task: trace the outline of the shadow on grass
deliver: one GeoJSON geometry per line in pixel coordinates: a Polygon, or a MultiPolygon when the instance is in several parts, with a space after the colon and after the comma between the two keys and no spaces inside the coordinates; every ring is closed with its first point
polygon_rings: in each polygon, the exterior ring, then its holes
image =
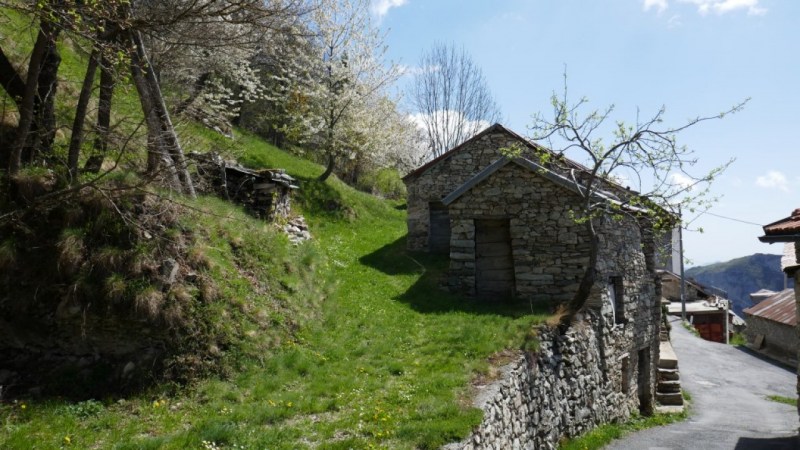
{"type": "Polygon", "coordinates": [[[545,315],[552,313],[549,305],[531,305],[528,301],[510,298],[498,298],[488,299],[474,298],[448,292],[442,285],[448,269],[449,259],[446,255],[436,255],[420,252],[409,252],[406,248],[406,237],[404,236],[372,253],[360,258],[360,262],[391,276],[417,274],[421,274],[419,280],[404,293],[394,299],[409,305],[415,311],[423,313],[463,312],[474,314],[489,314],[510,317],[519,317],[530,314],[545,315]]]}

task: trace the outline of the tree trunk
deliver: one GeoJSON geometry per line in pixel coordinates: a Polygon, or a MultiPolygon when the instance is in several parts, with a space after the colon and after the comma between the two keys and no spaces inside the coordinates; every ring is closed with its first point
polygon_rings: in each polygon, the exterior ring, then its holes
{"type": "Polygon", "coordinates": [[[590,296],[596,280],[596,268],[599,251],[600,241],[594,226],[592,218],[586,221],[586,227],[589,237],[589,260],[582,279],[576,292],[573,298],[567,305],[567,312],[561,320],[560,328],[565,331],[569,326],[577,313],[585,306],[590,296]]]}
{"type": "Polygon", "coordinates": [[[86,72],[76,108],[69,148],[68,153],[68,169],[72,182],[76,181],[78,174],[78,163],[81,147],[83,140],[83,128],[94,81],[96,70],[98,65],[99,51],[95,48],[89,58],[86,72]]]}
{"type": "Polygon", "coordinates": [[[152,106],[157,114],[161,127],[162,142],[172,159],[185,194],[193,198],[197,196],[196,195],[179,140],[176,134],[163,98],[157,78],[152,66],[149,62],[139,32],[133,32],[131,36],[135,49],[133,62],[142,68],[144,76],[152,102],[152,106]]]}
{"type": "Polygon", "coordinates": [[[187,98],[182,101],[174,110],[175,114],[182,114],[198,97],[203,91],[210,77],[210,72],[206,72],[201,75],[195,82],[192,87],[192,91],[187,98]]]}
{"type": "Polygon", "coordinates": [[[42,24],[38,33],[37,38],[32,51],[30,60],[24,95],[19,103],[19,123],[17,129],[17,135],[11,147],[8,171],[9,175],[13,176],[17,174],[21,166],[21,162],[22,152],[29,135],[34,118],[34,103],[38,85],[38,81],[43,59],[52,36],[47,30],[50,28],[42,24]]]}
{"type": "Polygon", "coordinates": [[[36,155],[51,155],[57,127],[55,113],[55,100],[58,83],[57,77],[61,59],[56,43],[61,30],[52,26],[48,21],[41,26],[51,35],[46,49],[38,79],[38,90],[34,106],[35,116],[33,126],[34,133],[32,134],[33,140],[27,159],[31,161],[36,155]]]}
{"type": "Polygon", "coordinates": [[[332,151],[328,153],[328,161],[326,166],[326,170],[323,173],[318,179],[319,181],[323,181],[327,180],[334,170],[335,166],[335,157],[332,151]]]}
{"type": "Polygon", "coordinates": [[[99,102],[97,118],[97,136],[94,142],[94,153],[87,161],[85,165],[85,170],[95,173],[99,172],[101,168],[108,149],[108,141],[110,126],[112,101],[115,81],[111,66],[111,62],[107,57],[102,57],[100,65],[100,83],[99,102]]]}
{"type": "MultiPolygon", "coordinates": [[[[135,58],[132,58],[131,67],[131,73],[140,101],[147,128],[148,136],[147,148],[148,152],[146,173],[153,175],[157,173],[161,165],[162,157],[167,157],[163,152],[161,125],[156,113],[149,88],[139,65],[135,58]]],[[[176,178],[173,183],[177,189],[180,185],[180,180],[176,178]]]]}
{"type": "Polygon", "coordinates": [[[18,104],[24,96],[25,90],[25,83],[22,79],[1,48],[0,49],[0,84],[13,101],[18,104]]]}

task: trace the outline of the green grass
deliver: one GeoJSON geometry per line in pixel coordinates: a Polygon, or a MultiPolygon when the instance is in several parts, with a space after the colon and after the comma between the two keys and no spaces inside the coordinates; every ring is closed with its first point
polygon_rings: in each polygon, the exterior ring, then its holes
{"type": "Polygon", "coordinates": [[[700,334],[698,330],[690,323],[686,321],[683,321],[682,324],[684,328],[692,334],[697,337],[700,337],[700,334]]]}
{"type": "Polygon", "coordinates": [[[657,414],[648,417],[640,416],[635,416],[625,423],[612,423],[600,426],[589,432],[579,437],[563,442],[559,445],[559,449],[564,450],[583,450],[598,449],[607,445],[614,440],[624,437],[627,434],[650,428],[667,425],[684,420],[688,417],[688,413],[684,411],[683,413],[675,414],[657,414]]]}
{"type": "Polygon", "coordinates": [[[796,407],[798,406],[798,399],[796,398],[787,397],[776,395],[770,395],[765,398],[772,401],[789,405],[796,407]]]}
{"type": "MultiPolygon", "coordinates": [[[[323,183],[316,180],[324,168],[270,146],[249,133],[237,131],[235,139],[225,138],[197,124],[176,119],[184,149],[201,151],[218,150],[255,168],[284,168],[302,185],[293,202],[296,209],[305,215],[315,239],[295,248],[269,225],[251,218],[239,208],[214,198],[176,199],[193,210],[179,221],[198,238],[188,256],[206,266],[204,274],[214,281],[213,292],[200,295],[221,300],[193,303],[190,312],[212,318],[198,334],[213,337],[213,342],[195,342],[199,346],[214,345],[226,363],[226,375],[206,379],[187,386],[162,385],[128,398],[110,397],[75,403],[57,398],[0,403],[0,448],[112,448],[116,449],[251,448],[289,449],[306,448],[434,448],[467,435],[481,419],[481,412],[469,405],[471,379],[489,370],[488,357],[501,350],[535,344],[524,341],[532,326],[548,316],[525,305],[480,303],[448,294],[438,287],[447,260],[405,251],[405,211],[402,202],[381,200],[350,188],[334,178],[323,183]]],[[[75,97],[85,70],[85,56],[75,52],[75,42],[63,43],[58,102],[58,123],[71,123],[70,96],[75,97]]],[[[131,86],[121,86],[114,96],[115,120],[121,133],[132,132],[140,122],[141,111],[131,86]]],[[[4,50],[15,56],[25,55],[31,45],[27,38],[4,50]]],[[[0,26],[21,29],[27,24],[12,13],[0,26]]],[[[66,136],[56,142],[56,152],[65,150],[66,136]]],[[[131,146],[143,143],[142,128],[131,146]]],[[[134,160],[142,154],[128,152],[134,160]]]]}
{"type": "MultiPolygon", "coordinates": [[[[20,404],[1,404],[1,448],[29,448],[33,441],[41,448],[68,447],[202,449],[205,441],[223,447],[290,449],[303,448],[434,448],[465,436],[481,420],[481,412],[468,404],[471,377],[488,370],[487,357],[502,349],[521,347],[532,325],[546,319],[546,314],[532,314],[528,306],[480,303],[448,294],[438,287],[447,260],[405,251],[405,212],[402,203],[383,201],[350,188],[333,178],[324,184],[315,180],[323,168],[282,152],[244,133],[236,139],[244,160],[253,167],[282,167],[302,182],[295,205],[305,214],[315,240],[294,248],[265,224],[218,200],[203,197],[189,206],[207,212],[194,214],[185,222],[204,238],[198,251],[209,261],[209,271],[225,301],[216,303],[219,333],[238,337],[227,351],[238,367],[226,377],[209,379],[186,387],[162,386],[128,399],[108,398],[80,405],[58,400],[27,401],[24,410],[20,404]],[[253,278],[270,277],[253,287],[253,278]]],[[[192,135],[210,148],[215,144],[204,130],[192,135]]]]}
{"type": "Polygon", "coordinates": [[[730,345],[737,346],[745,346],[748,344],[747,340],[743,334],[741,333],[734,333],[732,337],[730,338],[729,343],[730,345]]]}
{"type": "Polygon", "coordinates": [[[685,401],[689,402],[692,400],[692,396],[691,395],[687,390],[683,389],[681,391],[682,396],[685,401]]]}

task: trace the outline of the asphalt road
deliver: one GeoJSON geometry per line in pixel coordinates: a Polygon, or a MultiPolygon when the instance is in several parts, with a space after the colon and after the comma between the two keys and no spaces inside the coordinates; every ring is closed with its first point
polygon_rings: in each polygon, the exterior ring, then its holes
{"type": "Polygon", "coordinates": [[[739,450],[764,449],[800,449],[797,432],[799,423],[796,408],[766,399],[769,394],[795,398],[796,374],[790,370],[772,363],[744,350],[731,346],[705,341],[689,333],[676,321],[672,328],[672,344],[677,355],[682,386],[692,397],[690,418],[683,422],[634,433],[611,443],[606,449],[656,450],[677,449],[735,449],[739,450]]]}

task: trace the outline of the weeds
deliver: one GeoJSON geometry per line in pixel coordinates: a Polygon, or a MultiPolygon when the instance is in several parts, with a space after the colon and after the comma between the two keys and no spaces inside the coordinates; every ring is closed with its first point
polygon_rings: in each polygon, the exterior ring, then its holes
{"type": "Polygon", "coordinates": [[[635,416],[625,423],[613,423],[602,425],[587,433],[581,436],[561,443],[558,449],[565,450],[586,450],[602,448],[614,440],[622,437],[629,433],[635,432],[650,428],[667,425],[685,420],[688,416],[688,412],[684,412],[677,414],[656,414],[652,416],[635,416]]]}
{"type": "Polygon", "coordinates": [[[770,395],[765,398],[771,401],[785,404],[797,407],[798,405],[798,399],[796,398],[787,397],[776,395],[770,395]]]}

